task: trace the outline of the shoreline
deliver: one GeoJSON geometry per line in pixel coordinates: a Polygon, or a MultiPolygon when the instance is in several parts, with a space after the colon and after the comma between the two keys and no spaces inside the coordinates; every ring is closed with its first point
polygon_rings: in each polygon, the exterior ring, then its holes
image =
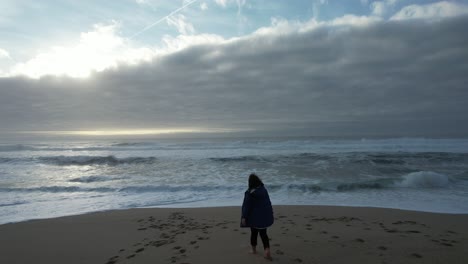
{"type": "MultiPolygon", "coordinates": [[[[259,238],[258,256],[248,255],[250,230],[239,227],[240,215],[240,206],[221,207],[175,208],[140,208],[103,211],[55,218],[31,220],[0,225],[1,263],[132,263],[270,263],[261,257],[263,249],[259,238]]],[[[268,230],[274,263],[424,263],[429,260],[433,263],[463,263],[468,257],[464,249],[468,247],[468,214],[454,214],[423,212],[398,209],[367,207],[291,205],[274,205],[275,223],[268,230]]]]}
{"type": "MultiPolygon", "coordinates": [[[[96,210],[98,211],[81,212],[74,214],[70,214],[66,215],[27,219],[15,221],[0,223],[0,226],[4,225],[21,223],[33,221],[38,221],[55,219],[67,217],[73,217],[85,215],[101,213],[119,211],[124,211],[138,209],[179,209],[183,210],[188,209],[218,208],[240,208],[242,205],[228,205],[214,206],[205,205],[201,206],[183,206],[179,207],[175,206],[160,206],[138,207],[128,208],[114,209],[96,210]]],[[[300,205],[296,204],[277,204],[273,207],[319,207],[353,208],[383,209],[411,212],[424,213],[434,214],[449,215],[468,215],[468,212],[464,213],[456,212],[449,212],[431,211],[408,209],[397,208],[387,207],[369,206],[365,205],[361,206],[353,205],[333,205],[303,204],[300,205]]]]}

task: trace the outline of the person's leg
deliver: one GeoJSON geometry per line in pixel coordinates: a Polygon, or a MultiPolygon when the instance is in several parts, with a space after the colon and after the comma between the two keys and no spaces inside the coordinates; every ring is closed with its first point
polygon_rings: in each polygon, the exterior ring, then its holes
{"type": "Polygon", "coordinates": [[[266,228],[264,229],[259,230],[260,236],[261,237],[264,248],[264,257],[270,260],[272,259],[270,249],[269,238],[267,234],[267,230],[266,228]]]}
{"type": "Polygon", "coordinates": [[[251,253],[254,254],[256,254],[256,249],[258,233],[258,229],[253,228],[249,228],[251,229],[251,236],[250,240],[252,249],[251,253]]]}

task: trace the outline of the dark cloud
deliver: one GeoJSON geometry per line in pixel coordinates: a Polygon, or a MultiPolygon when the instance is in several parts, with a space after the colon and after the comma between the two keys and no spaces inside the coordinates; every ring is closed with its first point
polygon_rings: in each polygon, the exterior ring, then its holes
{"type": "Polygon", "coordinates": [[[3,131],[20,130],[57,130],[131,128],[208,127],[256,130],[251,134],[292,135],[318,135],[461,136],[468,135],[468,88],[468,34],[466,34],[467,16],[434,21],[416,20],[376,22],[365,26],[323,25],[310,29],[289,30],[273,29],[267,34],[256,34],[218,44],[194,46],[137,66],[124,66],[96,74],[92,78],[84,80],[61,77],[49,77],[36,80],[18,77],[0,79],[0,120],[3,131]]]}

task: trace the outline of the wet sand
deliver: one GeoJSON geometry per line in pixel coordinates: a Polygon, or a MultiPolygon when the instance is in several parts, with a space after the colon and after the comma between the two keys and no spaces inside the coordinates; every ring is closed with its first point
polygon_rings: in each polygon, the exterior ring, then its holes
{"type": "Polygon", "coordinates": [[[258,255],[249,254],[250,229],[239,227],[240,217],[240,207],[173,209],[136,209],[102,212],[75,216],[0,225],[0,263],[46,263],[50,264],[95,263],[110,264],[119,263],[220,263],[227,264],[234,263],[398,263],[468,263],[468,215],[442,214],[375,208],[312,206],[274,206],[275,223],[268,231],[271,241],[272,262],[263,258],[263,248],[259,237],[258,255]]]}

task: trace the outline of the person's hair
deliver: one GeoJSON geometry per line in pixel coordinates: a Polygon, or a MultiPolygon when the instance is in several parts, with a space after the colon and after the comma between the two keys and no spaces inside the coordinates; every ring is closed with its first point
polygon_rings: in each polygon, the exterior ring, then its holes
{"type": "Polygon", "coordinates": [[[248,180],[249,185],[249,189],[253,189],[264,185],[260,178],[254,173],[251,173],[248,180]]]}

